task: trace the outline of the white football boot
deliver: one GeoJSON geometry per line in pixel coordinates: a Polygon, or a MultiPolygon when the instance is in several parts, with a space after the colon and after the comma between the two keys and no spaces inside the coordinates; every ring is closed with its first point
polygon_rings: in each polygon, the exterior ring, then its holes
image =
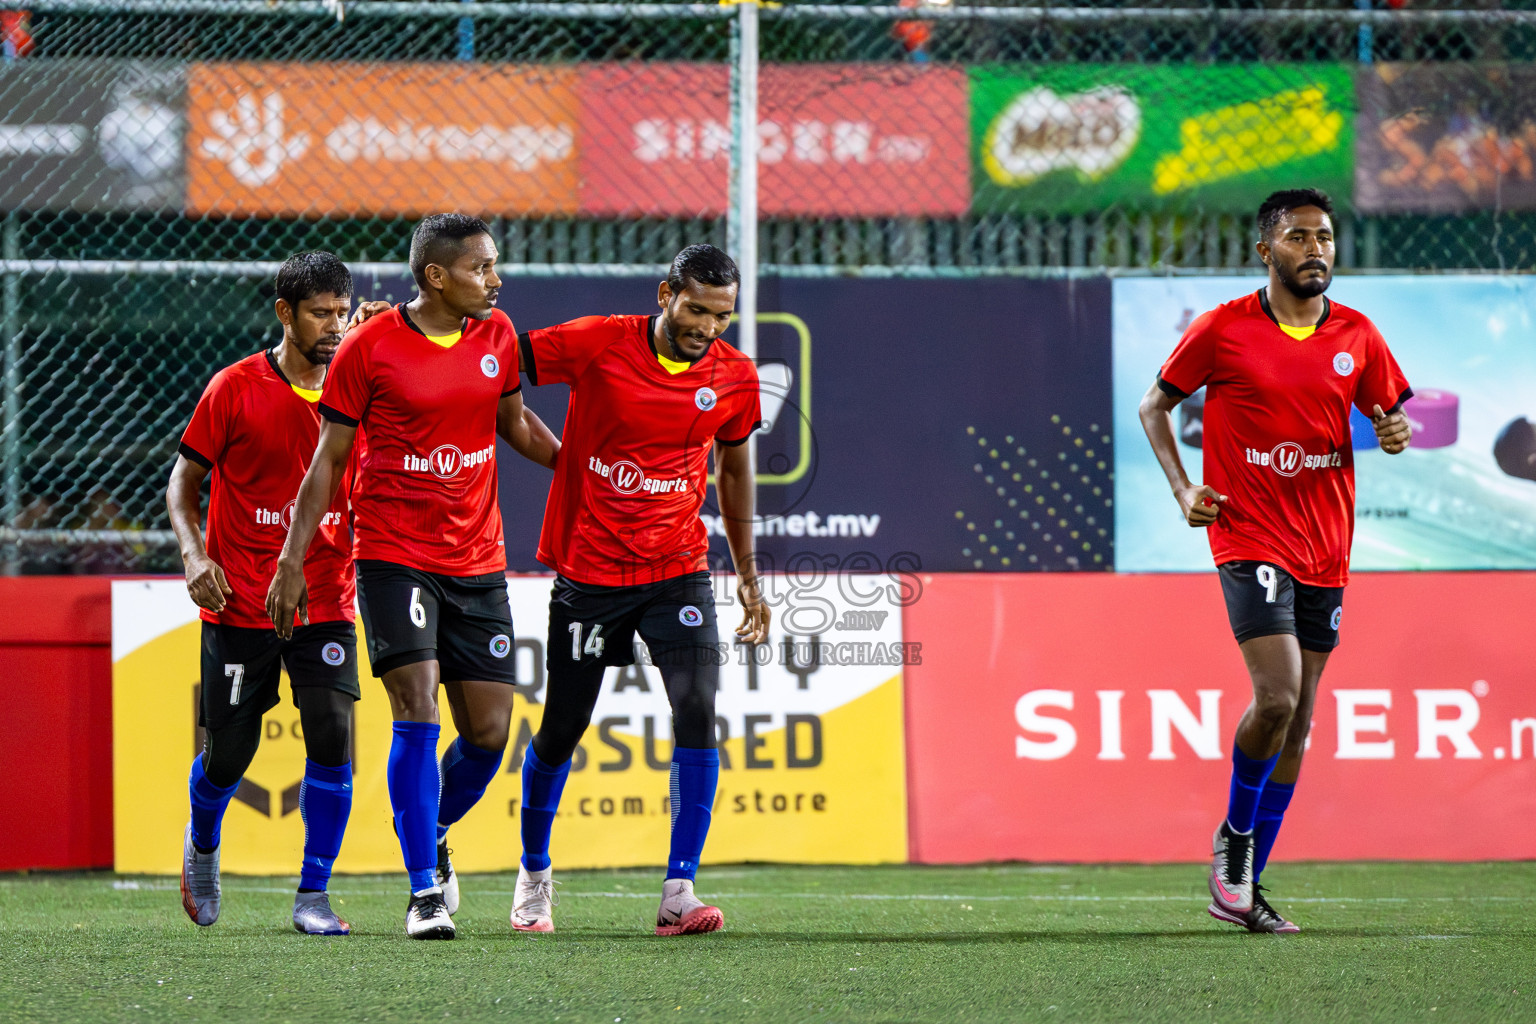
{"type": "Polygon", "coordinates": [[[510,915],[511,926],[516,930],[534,932],[552,932],[554,928],[552,920],[553,907],[559,903],[552,877],[552,867],[536,872],[530,872],[520,861],[513,906],[510,915]]]}

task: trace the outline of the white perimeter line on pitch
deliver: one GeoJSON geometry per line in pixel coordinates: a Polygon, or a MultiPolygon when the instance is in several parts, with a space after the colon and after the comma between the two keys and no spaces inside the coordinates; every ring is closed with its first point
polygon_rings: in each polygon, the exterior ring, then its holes
{"type": "MultiPolygon", "coordinates": [[[[712,899],[836,899],[878,901],[997,902],[1086,902],[1109,903],[1140,902],[1196,902],[1208,899],[1203,895],[1138,895],[1114,896],[1051,894],[989,895],[984,896],[923,894],[910,895],[888,894],[777,893],[724,892],[711,895],[712,899]]],[[[1473,895],[1469,896],[1431,896],[1412,898],[1388,897],[1286,897],[1285,903],[1324,904],[1329,903],[1536,902],[1536,896],[1473,895]]],[[[647,892],[572,892],[561,889],[561,897],[655,900],[655,894],[647,892]]],[[[113,882],[112,887],[120,891],[167,891],[179,889],[179,884],[157,883],[125,883],[113,882]]],[[[333,891],[339,895],[370,896],[396,896],[400,890],[353,889],[343,885],[333,891]]],[[[226,881],[222,887],[231,891],[290,894],[295,891],[291,888],[233,885],[226,881]]],[[[514,890],[482,890],[472,889],[474,896],[513,896],[514,890]]]]}

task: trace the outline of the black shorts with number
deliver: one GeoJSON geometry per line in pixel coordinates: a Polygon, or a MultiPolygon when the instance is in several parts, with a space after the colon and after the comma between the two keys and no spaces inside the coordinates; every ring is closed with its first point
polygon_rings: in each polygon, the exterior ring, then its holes
{"type": "Polygon", "coordinates": [[[1284,634],[1296,635],[1301,649],[1323,653],[1330,652],[1337,646],[1344,588],[1315,586],[1298,582],[1285,570],[1273,563],[1245,560],[1224,563],[1218,569],[1232,630],[1239,643],[1261,636],[1284,634]]]}
{"type": "Polygon", "coordinates": [[[335,689],[358,699],[360,695],[356,658],[356,636],[354,624],[344,621],[323,622],[297,626],[290,640],[282,641],[271,627],[255,628],[224,625],[203,621],[202,631],[200,724],[212,731],[262,716],[279,702],[280,665],[287,670],[296,705],[302,707],[306,688],[335,689]]]}
{"type": "Polygon", "coordinates": [[[645,641],[653,664],[664,665],[681,658],[702,658],[720,664],[721,656],[714,599],[709,572],[702,571],[648,584],[616,587],[582,584],[557,575],[552,591],[546,664],[552,673],[563,667],[584,664],[621,666],[635,663],[635,633],[645,641]]]}
{"type": "Polygon", "coordinates": [[[431,659],[439,662],[440,678],[445,681],[480,680],[515,684],[514,633],[504,572],[465,577],[446,576],[380,560],[357,561],[359,603],[373,675],[377,677],[402,666],[431,659]]]}

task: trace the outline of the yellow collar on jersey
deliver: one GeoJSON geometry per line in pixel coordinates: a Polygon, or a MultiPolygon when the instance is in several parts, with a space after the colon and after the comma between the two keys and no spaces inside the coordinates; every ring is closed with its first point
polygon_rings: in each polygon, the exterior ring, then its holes
{"type": "Polygon", "coordinates": [[[462,339],[463,331],[461,330],[445,335],[432,335],[423,333],[428,340],[441,347],[446,348],[450,348],[462,339]]]}
{"type": "Polygon", "coordinates": [[[691,368],[694,364],[689,362],[673,360],[658,353],[657,357],[660,364],[670,375],[677,375],[691,368]]]}
{"type": "Polygon", "coordinates": [[[289,384],[294,393],[306,401],[312,404],[318,402],[322,394],[321,390],[316,389],[314,390],[302,388],[296,385],[289,384]]]}
{"type": "Polygon", "coordinates": [[[1277,326],[1289,336],[1298,341],[1306,340],[1316,331],[1317,327],[1315,324],[1302,327],[1298,327],[1283,323],[1277,322],[1277,326]]]}

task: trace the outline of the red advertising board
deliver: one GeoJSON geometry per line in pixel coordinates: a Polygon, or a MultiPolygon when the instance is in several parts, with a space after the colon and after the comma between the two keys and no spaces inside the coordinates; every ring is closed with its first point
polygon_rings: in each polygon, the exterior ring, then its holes
{"type": "MultiPolygon", "coordinates": [[[[1233,731],[1251,692],[1214,573],[1191,575],[939,575],[927,578],[920,599],[905,612],[905,638],[922,643],[922,662],[906,674],[910,855],[918,862],[1039,861],[1162,862],[1208,858],[1210,835],[1225,809],[1233,731]]],[[[1536,573],[1357,574],[1347,593],[1340,645],[1324,675],[1301,779],[1274,854],[1275,860],[1350,859],[1478,860],[1536,858],[1536,664],[1527,653],[1531,608],[1536,606],[1536,573]]]]}
{"type": "MultiPolygon", "coordinates": [[[[966,213],[970,200],[967,78],[962,69],[842,65],[775,65],[762,68],[760,83],[760,208],[763,216],[952,216],[966,213]]],[[[730,143],[728,70],[724,65],[689,64],[643,65],[617,63],[586,66],[579,83],[582,135],[579,157],[581,212],[596,216],[717,216],[727,209],[730,143]]]]}

